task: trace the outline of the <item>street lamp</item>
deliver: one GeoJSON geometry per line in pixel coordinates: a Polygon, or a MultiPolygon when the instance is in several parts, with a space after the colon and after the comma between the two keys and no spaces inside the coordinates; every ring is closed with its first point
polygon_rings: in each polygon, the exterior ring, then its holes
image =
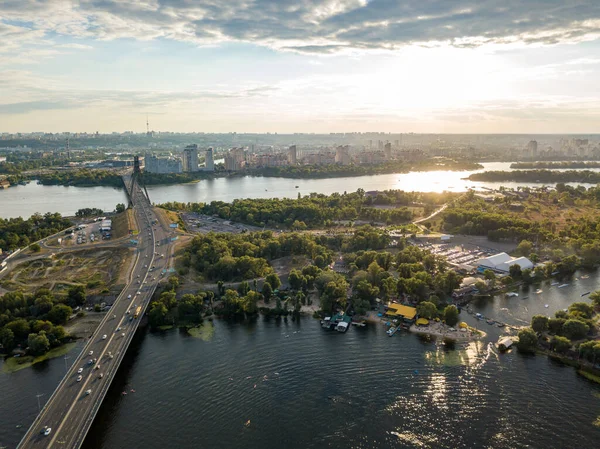
{"type": "Polygon", "coordinates": [[[36,396],[38,403],[38,413],[42,411],[41,410],[40,397],[44,395],[43,393],[41,394],[37,394],[36,396]]]}

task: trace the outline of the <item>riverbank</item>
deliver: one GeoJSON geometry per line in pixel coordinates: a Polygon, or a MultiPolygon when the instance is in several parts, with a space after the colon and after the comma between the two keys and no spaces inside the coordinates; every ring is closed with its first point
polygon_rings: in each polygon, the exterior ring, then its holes
{"type": "Polygon", "coordinates": [[[70,352],[77,344],[76,342],[71,342],[52,349],[45,354],[35,357],[31,356],[11,357],[6,358],[3,363],[1,373],[8,374],[13,373],[51,359],[63,356],[70,352]]]}
{"type": "Polygon", "coordinates": [[[487,334],[480,330],[475,330],[471,328],[468,328],[464,331],[448,326],[441,322],[431,322],[425,326],[419,326],[415,324],[412,325],[409,330],[414,333],[458,341],[471,341],[485,338],[487,334]]]}

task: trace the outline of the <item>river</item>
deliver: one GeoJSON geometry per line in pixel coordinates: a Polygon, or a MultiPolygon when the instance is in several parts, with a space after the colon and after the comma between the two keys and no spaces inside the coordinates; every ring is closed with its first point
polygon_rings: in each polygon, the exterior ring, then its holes
{"type": "MultiPolygon", "coordinates": [[[[306,317],[297,322],[260,317],[250,322],[214,321],[214,335],[205,341],[175,330],[157,333],[139,331],[83,446],[87,449],[114,449],[126,447],[163,448],[262,448],[266,449],[323,448],[535,448],[598,447],[600,429],[592,424],[600,415],[600,387],[577,375],[572,368],[562,366],[543,356],[525,356],[513,351],[500,355],[491,344],[504,330],[479,321],[464,311],[460,318],[489,332],[486,341],[449,348],[403,331],[389,339],[382,326],[373,325],[364,329],[352,328],[345,334],[321,330],[316,320],[306,317]]],[[[42,403],[48,398],[66,368],[61,357],[36,368],[0,375],[0,444],[13,448],[37,412],[36,393],[43,393],[42,403]]],[[[580,294],[600,287],[600,280],[593,276],[588,279],[570,279],[568,287],[559,289],[543,282],[540,295],[521,292],[518,298],[499,297],[473,304],[474,310],[512,324],[524,324],[536,313],[549,314],[581,299],[580,294]]]]}
{"type": "MultiPolygon", "coordinates": [[[[319,179],[301,179],[258,177],[242,177],[220,178],[185,184],[153,186],[148,188],[151,201],[155,203],[163,203],[168,201],[191,202],[208,202],[216,200],[229,202],[239,198],[263,198],[282,197],[295,198],[299,193],[304,195],[314,192],[325,194],[348,192],[353,192],[361,188],[365,190],[377,190],[398,189],[408,191],[442,192],[447,191],[460,192],[472,188],[497,188],[501,186],[512,188],[520,186],[539,186],[541,184],[504,182],[497,183],[468,181],[463,179],[474,173],[492,170],[510,170],[510,162],[483,163],[484,169],[472,171],[444,171],[414,172],[403,174],[387,174],[368,176],[319,179]]],[[[25,186],[18,186],[0,191],[0,218],[28,217],[37,212],[58,212],[64,215],[73,215],[79,208],[96,207],[108,211],[113,210],[118,203],[126,203],[126,198],[123,190],[109,187],[83,187],[43,186],[32,182],[25,186]]],[[[589,184],[582,184],[589,188],[589,184]]]]}

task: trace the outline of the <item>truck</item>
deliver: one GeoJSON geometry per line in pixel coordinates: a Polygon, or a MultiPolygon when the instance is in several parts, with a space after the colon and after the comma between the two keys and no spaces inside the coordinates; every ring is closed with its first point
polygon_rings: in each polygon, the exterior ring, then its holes
{"type": "Polygon", "coordinates": [[[141,313],[141,306],[138,306],[135,311],[134,318],[138,318],[138,317],[141,313]]]}

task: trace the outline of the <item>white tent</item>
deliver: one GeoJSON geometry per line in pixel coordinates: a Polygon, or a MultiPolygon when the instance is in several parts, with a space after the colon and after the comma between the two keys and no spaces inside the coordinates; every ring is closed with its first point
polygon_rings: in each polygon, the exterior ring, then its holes
{"type": "Polygon", "coordinates": [[[509,272],[510,266],[514,265],[518,265],[521,269],[521,270],[533,268],[533,264],[530,260],[525,257],[519,257],[521,258],[512,259],[509,261],[501,264],[496,267],[497,270],[502,271],[509,272]]]}
{"type": "Polygon", "coordinates": [[[496,269],[497,266],[503,263],[510,261],[512,259],[507,253],[503,252],[486,258],[480,259],[477,263],[477,265],[493,269],[496,269]]]}

